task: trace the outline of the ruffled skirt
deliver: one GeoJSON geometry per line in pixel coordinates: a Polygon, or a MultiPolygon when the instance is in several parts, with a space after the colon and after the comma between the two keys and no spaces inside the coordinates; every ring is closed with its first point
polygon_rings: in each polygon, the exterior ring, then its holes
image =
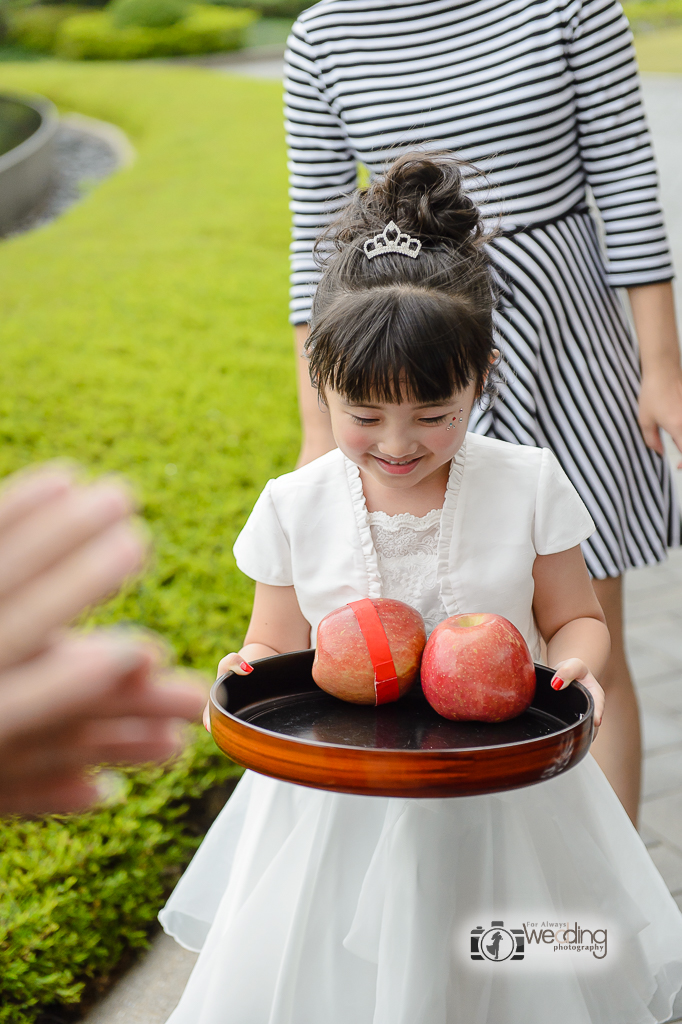
{"type": "Polygon", "coordinates": [[[570,772],[538,785],[494,796],[431,800],[360,797],[306,789],[247,772],[206,838],[160,916],[164,928],[182,944],[201,953],[182,998],[168,1024],[549,1024],[650,1024],[667,1020],[682,979],[682,916],[641,841],[596,763],[589,757],[570,772]]]}

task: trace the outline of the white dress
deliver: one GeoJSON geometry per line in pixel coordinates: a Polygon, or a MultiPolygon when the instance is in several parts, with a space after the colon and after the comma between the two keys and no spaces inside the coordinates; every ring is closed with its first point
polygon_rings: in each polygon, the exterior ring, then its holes
{"type": "MultiPolygon", "coordinates": [[[[358,797],[303,788],[247,772],[208,835],[160,916],[164,929],[187,948],[202,951],[183,996],[167,1024],[550,1024],[650,1024],[666,1020],[682,981],[682,917],[642,843],[596,763],[590,756],[570,772],[532,787],[489,796],[433,800],[358,797]],[[472,937],[493,924],[507,936],[527,932],[523,957],[496,962],[472,955],[472,937]],[[605,942],[589,951],[556,950],[539,935],[576,923],[605,942]]],[[[435,509],[427,517],[365,515],[384,593],[420,608],[430,630],[446,613],[437,579],[441,513],[435,509]]]]}

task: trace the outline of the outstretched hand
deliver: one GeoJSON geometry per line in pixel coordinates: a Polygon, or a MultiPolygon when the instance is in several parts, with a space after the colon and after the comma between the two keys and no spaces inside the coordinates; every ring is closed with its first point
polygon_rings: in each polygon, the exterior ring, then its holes
{"type": "Polygon", "coordinates": [[[55,466],[16,476],[0,496],[0,814],[66,812],[85,808],[99,797],[96,785],[87,769],[102,763],[134,763],[169,757],[181,747],[178,725],[199,716],[205,689],[187,676],[164,669],[161,642],[116,630],[100,630],[84,635],[64,628],[78,613],[116,590],[126,578],[140,569],[146,556],[147,541],[132,520],[132,498],[120,483],[79,484],[69,470],[55,466]]]}
{"type": "Polygon", "coordinates": [[[552,687],[556,690],[563,690],[573,681],[578,681],[590,692],[593,698],[595,707],[594,716],[594,734],[595,738],[602,721],[605,701],[604,691],[584,662],[574,657],[561,662],[557,665],[551,683],[552,687]]]}

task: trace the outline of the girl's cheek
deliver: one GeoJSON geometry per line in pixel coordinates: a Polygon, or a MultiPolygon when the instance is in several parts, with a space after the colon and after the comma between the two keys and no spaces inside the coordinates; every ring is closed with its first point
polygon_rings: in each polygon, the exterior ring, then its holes
{"type": "Polygon", "coordinates": [[[342,446],[357,451],[364,451],[371,443],[370,432],[365,428],[349,424],[342,427],[334,431],[337,443],[342,446]]]}

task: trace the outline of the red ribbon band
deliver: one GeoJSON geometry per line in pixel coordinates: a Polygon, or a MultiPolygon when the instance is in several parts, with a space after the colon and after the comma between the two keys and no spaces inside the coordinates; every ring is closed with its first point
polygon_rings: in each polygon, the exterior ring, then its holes
{"type": "Polygon", "coordinates": [[[400,695],[397,676],[387,636],[375,606],[370,598],[348,603],[355,615],[367,645],[375,676],[375,696],[377,705],[397,700],[400,695]]]}

